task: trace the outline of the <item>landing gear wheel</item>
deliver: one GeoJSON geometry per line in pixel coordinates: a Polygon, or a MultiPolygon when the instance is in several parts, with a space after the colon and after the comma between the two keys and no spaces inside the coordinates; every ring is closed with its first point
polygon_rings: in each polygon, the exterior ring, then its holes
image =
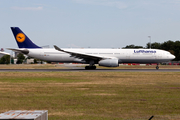
{"type": "Polygon", "coordinates": [[[88,70],[89,68],[89,66],[85,66],[85,69],[88,70]]]}
{"type": "Polygon", "coordinates": [[[96,66],[91,66],[93,67],[91,68],[95,70],[96,68],[96,66]]]}
{"type": "Polygon", "coordinates": [[[95,70],[96,68],[96,66],[85,66],[85,69],[88,70],[95,70]]]}
{"type": "Polygon", "coordinates": [[[159,66],[156,66],[156,70],[160,69],[159,68],[159,66]]]}

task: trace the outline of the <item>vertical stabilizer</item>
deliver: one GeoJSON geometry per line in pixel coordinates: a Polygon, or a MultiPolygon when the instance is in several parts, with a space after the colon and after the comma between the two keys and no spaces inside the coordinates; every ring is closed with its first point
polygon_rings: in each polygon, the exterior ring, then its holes
{"type": "Polygon", "coordinates": [[[13,33],[19,48],[42,48],[38,46],[31,41],[22,31],[20,31],[22,30],[17,27],[11,27],[11,29],[13,33]]]}

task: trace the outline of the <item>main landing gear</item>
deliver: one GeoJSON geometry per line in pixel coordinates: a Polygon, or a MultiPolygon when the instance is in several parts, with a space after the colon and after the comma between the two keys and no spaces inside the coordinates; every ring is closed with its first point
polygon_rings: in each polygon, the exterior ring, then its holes
{"type": "Polygon", "coordinates": [[[95,70],[96,68],[95,63],[92,59],[90,62],[89,60],[89,66],[85,66],[85,69],[88,70],[95,70]]]}

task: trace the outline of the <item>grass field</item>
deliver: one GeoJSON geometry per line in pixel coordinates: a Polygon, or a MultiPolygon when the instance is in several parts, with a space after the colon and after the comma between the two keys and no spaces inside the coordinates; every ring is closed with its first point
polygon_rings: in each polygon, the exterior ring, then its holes
{"type": "Polygon", "coordinates": [[[152,120],[160,120],[158,119],[167,120],[176,120],[180,119],[180,72],[149,72],[96,72],[28,72],[0,72],[0,113],[5,112],[11,110],[49,110],[49,120],[58,120],[77,119],[90,120],[94,119],[99,120],[113,120],[111,119],[120,120],[148,120],[152,115],[156,116],[152,120]]]}
{"type": "Polygon", "coordinates": [[[14,64],[8,65],[10,64],[6,65],[0,64],[0,69],[65,69],[66,67],[62,65],[54,64],[14,64]]]}

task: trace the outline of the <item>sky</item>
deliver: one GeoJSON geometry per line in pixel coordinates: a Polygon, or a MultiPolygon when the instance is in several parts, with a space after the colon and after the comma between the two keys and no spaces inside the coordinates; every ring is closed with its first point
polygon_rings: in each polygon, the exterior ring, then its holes
{"type": "Polygon", "coordinates": [[[162,43],[169,40],[176,41],[180,39],[180,0],[0,0],[0,48],[18,48],[13,35],[9,27],[18,27],[36,44],[40,46],[44,46],[48,45],[52,47],[56,45],[62,48],[88,48],[86,47],[95,48],[121,48],[132,44],[145,47],[150,40],[149,36],[151,36],[151,42],[155,42],[162,43]]]}

